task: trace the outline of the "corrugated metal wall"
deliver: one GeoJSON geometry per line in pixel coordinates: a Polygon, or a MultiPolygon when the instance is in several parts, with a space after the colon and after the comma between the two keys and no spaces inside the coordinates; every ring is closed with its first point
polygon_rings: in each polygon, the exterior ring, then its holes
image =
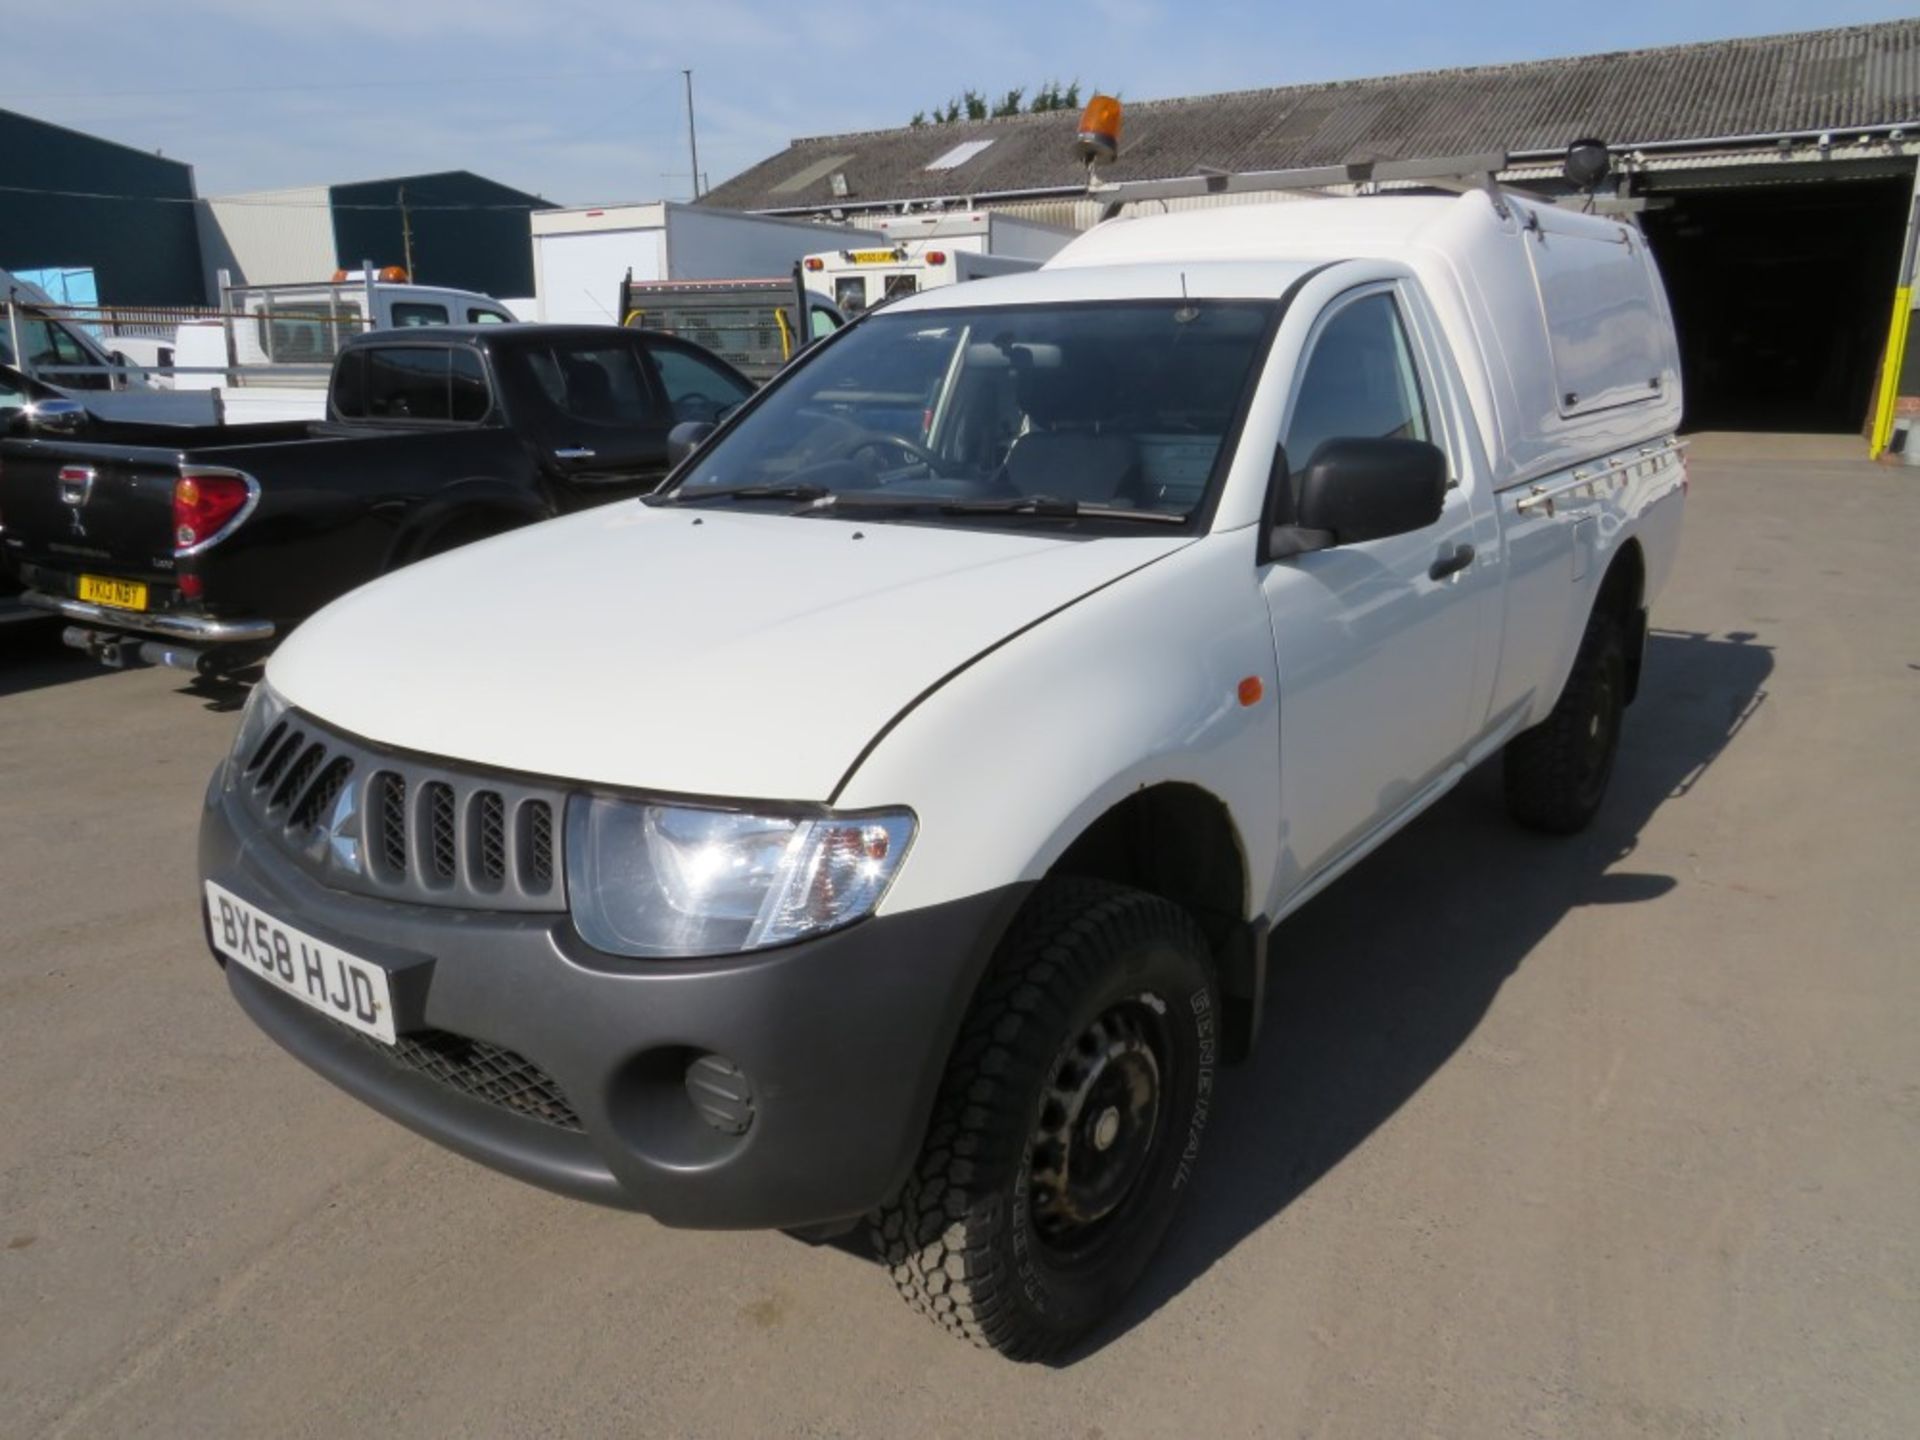
{"type": "Polygon", "coordinates": [[[0,178],[15,189],[0,196],[0,269],[93,269],[101,301],[114,304],[184,304],[203,300],[192,172],[188,165],[0,109],[0,178]]]}
{"type": "Polygon", "coordinates": [[[534,295],[529,213],[550,206],[544,199],[464,171],[457,171],[332,186],[334,248],[349,268],[368,258],[380,266],[405,264],[408,247],[405,229],[411,229],[412,274],[418,282],[479,291],[500,298],[534,295]],[[401,223],[404,198],[407,226],[401,223]]]}
{"type": "Polygon", "coordinates": [[[221,268],[230,270],[235,283],[258,284],[304,283],[328,279],[337,267],[329,193],[323,185],[210,198],[200,206],[200,243],[207,274],[207,294],[218,294],[214,277],[221,268]]]}

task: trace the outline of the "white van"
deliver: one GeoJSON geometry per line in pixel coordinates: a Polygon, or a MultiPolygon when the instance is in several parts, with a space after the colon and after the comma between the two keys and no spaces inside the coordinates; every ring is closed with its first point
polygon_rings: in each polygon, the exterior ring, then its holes
{"type": "Polygon", "coordinates": [[[220,415],[213,397],[174,397],[158,377],[147,373],[147,352],[139,339],[116,335],[105,341],[37,286],[0,269],[0,365],[9,366],[83,404],[89,413],[105,419],[142,423],[197,425],[218,423],[220,415]]]}
{"type": "Polygon", "coordinates": [[[1558,835],[1584,827],[1603,805],[1653,606],[1674,562],[1686,489],[1677,344],[1658,273],[1634,227],[1479,189],[1453,198],[1370,197],[1199,211],[1101,224],[1038,271],[906,296],[812,349],[722,423],[675,434],[687,457],[660,492],[470,546],[372,583],[312,618],[274,655],[207,798],[199,847],[208,934],[236,1003],[301,1061],[412,1129],[529,1182],[687,1227],[784,1227],[821,1235],[863,1224],[905,1299],[952,1334],[1021,1358],[1055,1355],[1111,1313],[1159,1248],[1200,1162],[1221,1069],[1259,1035],[1269,934],[1486,759],[1500,757],[1512,817],[1558,835]]]}

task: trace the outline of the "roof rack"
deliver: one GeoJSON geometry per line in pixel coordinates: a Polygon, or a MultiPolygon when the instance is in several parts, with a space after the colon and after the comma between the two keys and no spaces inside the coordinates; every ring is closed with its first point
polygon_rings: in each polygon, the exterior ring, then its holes
{"type": "Polygon", "coordinates": [[[1145,180],[1102,183],[1091,162],[1088,167],[1088,195],[1106,203],[1101,220],[1113,219],[1125,204],[1139,200],[1168,199],[1228,193],[1290,191],[1318,192],[1335,185],[1376,186],[1392,183],[1414,183],[1463,192],[1474,189],[1485,189],[1501,219],[1509,216],[1506,201],[1495,177],[1510,164],[1507,151],[1488,152],[1428,159],[1351,161],[1341,164],[1308,168],[1234,173],[1206,168],[1194,175],[1164,180],[1145,180]]]}

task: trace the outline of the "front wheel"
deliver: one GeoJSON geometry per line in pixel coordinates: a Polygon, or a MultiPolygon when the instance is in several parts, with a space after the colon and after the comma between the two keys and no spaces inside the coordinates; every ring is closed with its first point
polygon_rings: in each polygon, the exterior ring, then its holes
{"type": "Polygon", "coordinates": [[[1158,896],[1101,881],[1070,879],[1043,884],[1012,928],[967,1018],[942,1085],[920,1158],[898,1198],[872,1217],[871,1238],[906,1302],[955,1335],[1020,1360],[1058,1354],[1113,1311],[1156,1253],[1190,1180],[1213,1097],[1218,1005],[1204,939],[1190,914],[1158,896]]]}

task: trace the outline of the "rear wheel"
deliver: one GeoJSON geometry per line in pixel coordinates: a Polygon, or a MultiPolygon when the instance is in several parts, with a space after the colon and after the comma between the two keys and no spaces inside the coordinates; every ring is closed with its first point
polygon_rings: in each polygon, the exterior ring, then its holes
{"type": "Polygon", "coordinates": [[[872,1240],[906,1302],[955,1335],[1023,1360],[1055,1355],[1107,1316],[1136,1282],[1163,1239],[1190,1178],[1212,1099],[1218,1005],[1204,938],[1188,913],[1159,897],[1102,881],[1060,879],[1037,891],[1003,945],[956,1045],[919,1161],[897,1200],[872,1217],[872,1240]]]}
{"type": "Polygon", "coordinates": [[[1509,813],[1520,823],[1549,833],[1568,834],[1584,828],[1598,811],[1611,777],[1618,749],[1627,685],[1625,638],[1618,615],[1607,609],[1592,615],[1566,686],[1548,719],[1511,740],[1504,753],[1504,788],[1509,813]]]}

